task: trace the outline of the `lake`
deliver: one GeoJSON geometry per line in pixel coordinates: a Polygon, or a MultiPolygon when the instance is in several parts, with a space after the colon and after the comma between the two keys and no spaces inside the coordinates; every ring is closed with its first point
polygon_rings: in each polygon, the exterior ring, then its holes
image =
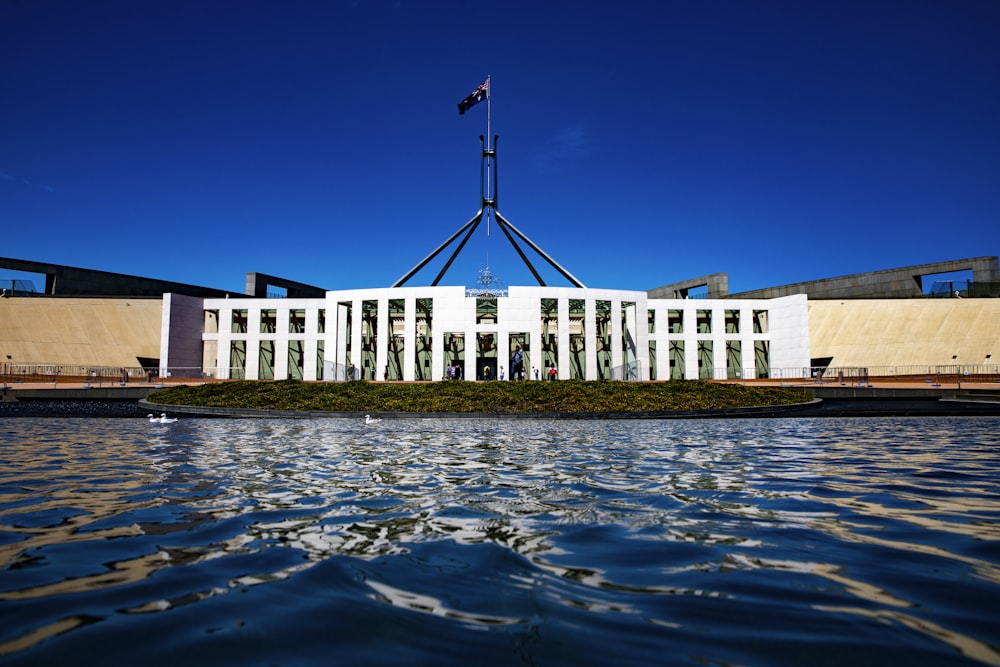
{"type": "Polygon", "coordinates": [[[0,418],[0,663],[6,665],[748,665],[1000,665],[1000,417],[900,418],[629,420],[388,419],[369,427],[362,420],[184,419],[165,425],[132,418],[0,418]]]}

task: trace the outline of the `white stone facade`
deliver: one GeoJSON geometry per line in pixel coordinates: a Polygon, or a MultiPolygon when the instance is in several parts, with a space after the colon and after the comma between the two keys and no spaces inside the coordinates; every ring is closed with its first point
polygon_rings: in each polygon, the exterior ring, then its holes
{"type": "MultiPolygon", "coordinates": [[[[543,380],[550,365],[555,365],[557,379],[710,379],[797,376],[807,373],[810,362],[807,299],[802,295],[760,300],[648,299],[646,292],[564,287],[511,287],[506,295],[487,299],[468,295],[462,286],[359,289],[328,292],[325,299],[182,299],[201,302],[202,331],[195,331],[195,318],[168,318],[180,304],[164,311],[163,373],[171,372],[171,348],[183,341],[202,340],[202,375],[218,378],[332,380],[351,379],[442,380],[456,359],[465,379],[482,378],[485,365],[495,380],[503,368],[507,380],[514,346],[523,344],[527,379],[533,379],[535,368],[543,380]]],[[[185,359],[192,357],[188,343],[185,359]]]]}

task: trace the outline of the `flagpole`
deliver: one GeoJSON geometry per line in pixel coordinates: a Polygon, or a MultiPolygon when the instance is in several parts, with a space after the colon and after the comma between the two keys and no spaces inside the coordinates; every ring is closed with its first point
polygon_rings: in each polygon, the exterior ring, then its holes
{"type": "MultiPolygon", "coordinates": [[[[487,199],[492,200],[493,196],[491,189],[491,171],[493,151],[491,133],[491,114],[492,110],[491,93],[491,75],[488,74],[486,82],[487,104],[487,131],[486,135],[487,161],[487,183],[486,185],[487,199]]],[[[490,212],[487,208],[487,236],[490,237],[490,212]]]]}
{"type": "MultiPolygon", "coordinates": [[[[478,86],[456,106],[460,115],[482,102],[482,94],[485,88],[487,103],[487,136],[481,136],[480,191],[481,206],[475,215],[462,227],[394,284],[393,288],[401,287],[412,277],[459,237],[465,235],[431,284],[436,287],[465,246],[486,214],[488,222],[492,216],[496,217],[498,226],[537,281],[540,286],[546,286],[544,281],[514,238],[516,236],[538,254],[577,288],[585,288],[582,284],[505,218],[497,209],[498,177],[496,145],[498,137],[492,135],[491,76],[487,75],[486,81],[478,86]],[[484,172],[487,176],[485,185],[483,181],[484,172]]],[[[488,272],[489,256],[487,251],[486,260],[488,272]]]]}

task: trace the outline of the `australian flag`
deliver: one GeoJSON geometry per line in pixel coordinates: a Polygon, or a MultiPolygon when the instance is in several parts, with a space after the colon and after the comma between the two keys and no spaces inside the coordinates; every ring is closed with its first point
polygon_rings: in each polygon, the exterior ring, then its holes
{"type": "Polygon", "coordinates": [[[482,101],[488,99],[489,95],[489,79],[488,79],[479,86],[468,96],[458,104],[459,115],[466,113],[465,111],[482,101]]]}

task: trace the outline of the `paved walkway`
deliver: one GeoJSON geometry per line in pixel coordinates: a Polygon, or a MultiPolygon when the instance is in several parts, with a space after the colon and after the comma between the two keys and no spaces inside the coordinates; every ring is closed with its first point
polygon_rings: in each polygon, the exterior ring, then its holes
{"type": "Polygon", "coordinates": [[[858,387],[888,389],[942,389],[985,390],[1000,391],[1000,382],[991,383],[958,381],[954,380],[931,382],[927,381],[917,382],[885,380],[876,380],[865,383],[839,382],[835,380],[826,380],[822,382],[789,380],[782,383],[775,381],[747,381],[743,384],[754,386],[775,386],[808,388],[813,387],[858,387]]]}
{"type": "MultiPolygon", "coordinates": [[[[963,382],[952,379],[935,382],[924,381],[920,382],[907,382],[877,379],[866,383],[856,383],[846,382],[842,384],[835,380],[828,380],[821,382],[798,380],[779,381],[775,380],[748,380],[744,381],[734,380],[722,382],[752,386],[792,387],[796,388],[833,387],[893,389],[935,389],[1000,391],[1000,382],[963,382]]],[[[0,390],[82,389],[147,388],[162,388],[183,385],[204,384],[196,380],[177,380],[165,383],[159,382],[130,381],[126,384],[115,382],[95,382],[91,383],[73,382],[48,382],[0,383],[0,390]]]]}
{"type": "Polygon", "coordinates": [[[192,381],[166,383],[135,381],[131,381],[127,383],[113,382],[95,382],[89,383],[56,381],[58,382],[0,382],[0,390],[15,390],[74,389],[106,389],[129,388],[164,388],[170,386],[185,384],[202,384],[198,382],[192,381]]]}

